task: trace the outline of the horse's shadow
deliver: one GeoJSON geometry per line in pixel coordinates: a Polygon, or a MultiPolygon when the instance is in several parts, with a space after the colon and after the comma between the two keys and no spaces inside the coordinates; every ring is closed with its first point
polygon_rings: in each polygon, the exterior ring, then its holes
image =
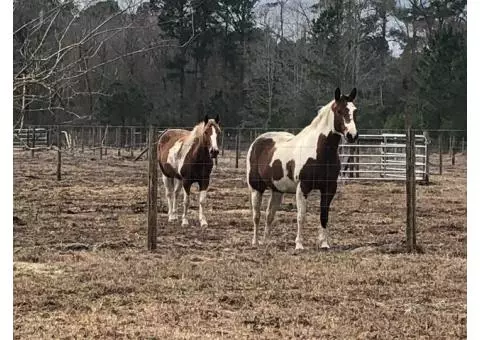
{"type": "MultiPolygon", "coordinates": [[[[266,244],[251,248],[257,249],[285,251],[290,252],[294,255],[320,253],[341,253],[364,254],[403,254],[409,252],[406,243],[403,241],[394,243],[386,241],[382,242],[371,242],[333,245],[328,249],[320,249],[317,244],[308,246],[304,249],[300,251],[294,250],[294,243],[276,242],[269,242],[266,244]]],[[[418,253],[424,253],[424,250],[421,246],[417,246],[416,251],[418,253]]]]}

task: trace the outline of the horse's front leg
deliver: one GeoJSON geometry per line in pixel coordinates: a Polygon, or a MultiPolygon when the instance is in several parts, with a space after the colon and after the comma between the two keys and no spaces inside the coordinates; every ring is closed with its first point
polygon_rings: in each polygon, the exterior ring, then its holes
{"type": "Polygon", "coordinates": [[[208,181],[204,181],[199,184],[200,191],[199,194],[199,219],[201,227],[207,227],[208,223],[204,214],[204,211],[206,202],[208,185],[208,181]]]}
{"type": "Polygon", "coordinates": [[[321,226],[319,229],[319,234],[318,241],[320,249],[328,249],[330,248],[328,240],[329,237],[327,228],[329,212],[330,205],[336,192],[337,187],[337,183],[332,181],[325,189],[321,191],[320,214],[321,226]]]}
{"type": "Polygon", "coordinates": [[[191,183],[186,181],[183,181],[183,191],[184,195],[183,206],[182,225],[182,226],[187,227],[189,226],[189,222],[187,217],[189,205],[190,197],[190,193],[191,183]]]}
{"type": "Polygon", "coordinates": [[[296,194],[297,214],[297,225],[298,227],[297,232],[297,236],[295,241],[296,245],[295,249],[300,250],[304,249],[303,244],[303,238],[302,234],[304,222],[305,222],[307,206],[307,197],[308,193],[303,192],[301,182],[297,186],[296,194]]]}

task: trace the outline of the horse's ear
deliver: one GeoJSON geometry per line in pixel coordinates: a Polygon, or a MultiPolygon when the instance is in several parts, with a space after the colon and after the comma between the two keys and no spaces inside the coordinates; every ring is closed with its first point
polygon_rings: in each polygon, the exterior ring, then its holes
{"type": "Polygon", "coordinates": [[[335,101],[338,101],[340,99],[341,93],[340,88],[337,87],[335,91],[335,101]]]}
{"type": "Polygon", "coordinates": [[[219,114],[217,114],[215,118],[215,122],[218,124],[220,120],[219,118],[219,114]]]}
{"type": "Polygon", "coordinates": [[[204,123],[207,124],[209,119],[208,114],[206,114],[204,118],[204,123]]]}
{"type": "Polygon", "coordinates": [[[348,101],[353,102],[355,98],[357,93],[357,89],[355,88],[353,88],[349,96],[349,97],[348,101]]]}

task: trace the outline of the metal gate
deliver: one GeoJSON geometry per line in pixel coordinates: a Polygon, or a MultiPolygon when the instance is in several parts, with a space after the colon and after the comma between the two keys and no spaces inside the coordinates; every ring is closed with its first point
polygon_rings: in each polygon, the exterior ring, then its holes
{"type": "Polygon", "coordinates": [[[45,128],[25,128],[21,129],[14,129],[13,134],[13,147],[16,148],[32,147],[34,143],[36,147],[43,146],[48,146],[48,130],[45,128]]]}
{"type": "MultiPolygon", "coordinates": [[[[352,144],[342,143],[339,151],[342,164],[342,169],[340,177],[345,180],[397,180],[404,181],[406,178],[406,134],[382,134],[380,135],[360,135],[356,144],[352,144]]],[[[423,135],[415,135],[415,155],[416,159],[415,168],[416,177],[417,181],[428,182],[429,173],[428,164],[428,139],[423,135]]]]}

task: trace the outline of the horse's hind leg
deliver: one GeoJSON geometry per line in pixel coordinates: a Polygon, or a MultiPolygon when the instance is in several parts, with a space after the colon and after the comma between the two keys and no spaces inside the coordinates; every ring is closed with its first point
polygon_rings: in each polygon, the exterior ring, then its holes
{"type": "Polygon", "coordinates": [[[183,181],[183,191],[184,195],[183,208],[182,222],[182,226],[187,227],[189,226],[189,222],[187,217],[189,205],[190,197],[190,193],[191,183],[183,181]]]}
{"type": "Polygon", "coordinates": [[[177,208],[178,204],[179,194],[182,188],[182,181],[177,179],[174,179],[173,192],[173,196],[172,194],[173,199],[172,204],[172,212],[171,214],[172,220],[177,220],[177,208]]]}
{"type": "Polygon", "coordinates": [[[260,211],[262,199],[262,193],[256,190],[252,189],[251,192],[251,205],[253,218],[253,222],[254,226],[253,233],[252,245],[258,245],[258,239],[257,235],[258,227],[260,219],[261,211],[260,211]]]}
{"type": "Polygon", "coordinates": [[[176,216],[174,216],[173,211],[174,186],[174,182],[173,178],[170,178],[164,175],[162,175],[162,179],[164,184],[167,201],[168,207],[168,221],[171,222],[176,220],[176,216]]]}
{"type": "Polygon", "coordinates": [[[264,232],[263,242],[265,243],[266,242],[269,235],[269,231],[272,224],[274,220],[275,214],[279,207],[281,203],[283,195],[282,193],[274,191],[272,191],[271,197],[270,197],[266,213],[266,222],[264,232]]]}

